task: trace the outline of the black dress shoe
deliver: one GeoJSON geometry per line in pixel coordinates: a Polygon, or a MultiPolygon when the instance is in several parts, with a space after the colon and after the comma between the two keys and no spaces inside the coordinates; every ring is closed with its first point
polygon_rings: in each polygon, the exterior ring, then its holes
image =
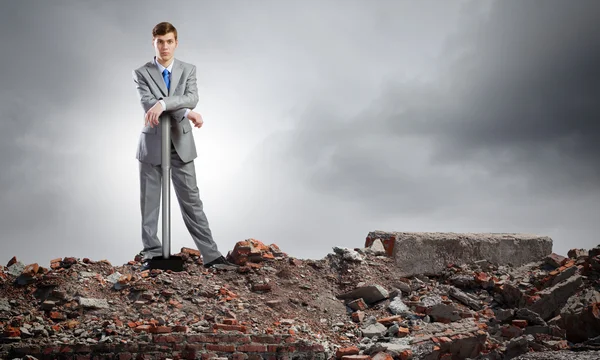
{"type": "Polygon", "coordinates": [[[150,261],[149,259],[142,261],[142,265],[140,269],[142,271],[149,270],[150,268],[150,261]]]}
{"type": "Polygon", "coordinates": [[[220,256],[220,257],[204,265],[205,268],[211,268],[222,269],[231,270],[235,270],[240,267],[239,266],[226,260],[223,256],[220,256]]]}

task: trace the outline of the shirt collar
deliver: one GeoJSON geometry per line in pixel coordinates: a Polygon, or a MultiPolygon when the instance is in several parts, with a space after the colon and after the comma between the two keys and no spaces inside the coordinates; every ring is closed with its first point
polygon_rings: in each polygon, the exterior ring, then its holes
{"type": "MultiPolygon", "coordinates": [[[[154,56],[154,60],[155,66],[156,64],[159,69],[160,73],[161,73],[164,71],[165,67],[157,61],[156,56],[154,56]]],[[[172,68],[175,61],[175,59],[173,59],[168,67],[166,68],[169,72],[170,73],[172,72],[172,68]]]]}

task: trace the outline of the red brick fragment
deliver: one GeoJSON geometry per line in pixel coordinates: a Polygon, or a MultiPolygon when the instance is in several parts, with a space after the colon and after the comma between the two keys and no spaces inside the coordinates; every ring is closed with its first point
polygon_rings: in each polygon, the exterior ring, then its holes
{"type": "Polygon", "coordinates": [[[515,337],[521,336],[523,334],[523,330],[520,328],[513,325],[507,325],[509,326],[502,327],[501,332],[502,332],[502,336],[511,339],[515,337]]]}
{"type": "Polygon", "coordinates": [[[270,291],[271,289],[271,284],[269,283],[256,283],[252,285],[252,291],[270,291]]]}
{"type": "Polygon", "coordinates": [[[407,349],[407,350],[400,352],[399,356],[400,360],[411,360],[413,357],[412,351],[407,349]]]}
{"type": "Polygon", "coordinates": [[[353,310],[362,310],[360,311],[367,309],[368,307],[364,300],[361,298],[354,300],[349,302],[347,305],[353,310]]]}
{"type": "Polygon", "coordinates": [[[360,350],[358,347],[354,346],[349,346],[351,347],[339,348],[336,352],[336,358],[340,359],[344,356],[353,355],[359,354],[360,350]]]}
{"type": "Polygon", "coordinates": [[[134,330],[136,333],[145,332],[150,332],[151,330],[151,325],[140,325],[136,327],[135,326],[134,330]]]}
{"type": "Polygon", "coordinates": [[[200,251],[199,250],[186,247],[182,247],[180,251],[181,253],[186,254],[192,256],[200,257],[201,255],[200,251]]]}
{"type": "Polygon", "coordinates": [[[379,352],[372,356],[372,360],[393,360],[393,356],[387,353],[383,352],[379,352]]]}
{"type": "Polygon", "coordinates": [[[39,269],[39,265],[36,263],[32,263],[34,264],[27,265],[24,269],[22,273],[24,275],[29,276],[33,276],[37,274],[39,269]]]}
{"type": "Polygon", "coordinates": [[[9,337],[19,337],[21,336],[21,332],[19,328],[9,326],[9,327],[6,328],[4,332],[4,336],[9,337]]]}
{"type": "Polygon", "coordinates": [[[397,335],[399,337],[405,337],[409,335],[410,334],[410,330],[407,328],[403,327],[399,327],[399,329],[397,335]]]}
{"type": "Polygon", "coordinates": [[[160,334],[171,333],[172,331],[171,327],[165,326],[156,326],[151,329],[151,333],[160,334]]]}
{"type": "Polygon", "coordinates": [[[210,351],[225,352],[231,352],[231,353],[235,352],[235,345],[226,344],[206,344],[206,350],[210,351]]]}
{"type": "Polygon", "coordinates": [[[513,320],[512,321],[512,325],[516,326],[520,328],[524,328],[528,326],[527,320],[517,319],[513,320]]]}
{"type": "Polygon", "coordinates": [[[54,320],[64,320],[66,319],[66,315],[62,313],[54,311],[52,312],[50,312],[50,318],[54,320]]]}
{"type": "Polygon", "coordinates": [[[365,314],[364,312],[359,310],[360,311],[353,312],[351,315],[353,321],[359,323],[360,323],[364,320],[365,314]]]}
{"type": "Polygon", "coordinates": [[[246,344],[238,345],[236,346],[236,350],[242,352],[263,352],[261,353],[267,352],[267,345],[261,344],[252,343],[250,344],[246,344]]]}
{"type": "Polygon", "coordinates": [[[228,331],[238,331],[244,333],[247,331],[247,327],[243,325],[236,325],[218,324],[214,324],[213,327],[214,329],[228,331]]]}
{"type": "Polygon", "coordinates": [[[383,325],[390,327],[394,322],[402,320],[402,317],[399,315],[394,315],[396,316],[392,316],[379,319],[377,321],[383,325]]]}

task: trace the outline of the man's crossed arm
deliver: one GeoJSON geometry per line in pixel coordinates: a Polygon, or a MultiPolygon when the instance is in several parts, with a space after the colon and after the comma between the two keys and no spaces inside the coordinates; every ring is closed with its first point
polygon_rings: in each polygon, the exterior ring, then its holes
{"type": "Polygon", "coordinates": [[[195,67],[193,67],[186,83],[186,88],[183,95],[163,97],[158,99],[151,93],[148,85],[143,77],[135,70],[133,70],[133,79],[140,97],[140,101],[145,113],[145,117],[146,125],[158,125],[158,119],[162,112],[167,111],[178,121],[187,116],[197,127],[201,127],[203,122],[200,114],[192,111],[191,109],[195,108],[198,102],[197,86],[196,83],[195,67]]]}

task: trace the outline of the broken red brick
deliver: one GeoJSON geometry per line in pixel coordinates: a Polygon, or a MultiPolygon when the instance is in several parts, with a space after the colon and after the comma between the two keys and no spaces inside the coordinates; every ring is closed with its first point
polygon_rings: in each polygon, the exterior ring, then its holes
{"type": "Polygon", "coordinates": [[[387,353],[383,352],[379,352],[372,356],[372,360],[392,360],[394,359],[393,356],[387,353]]]}
{"type": "Polygon", "coordinates": [[[252,291],[270,291],[271,289],[271,284],[269,283],[256,283],[252,285],[252,291]]]}
{"type": "Polygon", "coordinates": [[[190,330],[189,329],[187,326],[183,325],[176,325],[178,326],[174,326],[172,329],[173,332],[181,332],[186,333],[190,330]]]}
{"type": "Polygon", "coordinates": [[[412,351],[407,349],[408,350],[403,350],[399,355],[400,360],[411,360],[413,357],[412,351]]]}
{"type": "Polygon", "coordinates": [[[359,298],[348,303],[347,306],[356,311],[357,310],[362,310],[360,311],[367,309],[368,307],[364,300],[361,298],[359,298]]]}
{"type": "Polygon", "coordinates": [[[508,325],[503,327],[502,326],[501,333],[502,331],[502,336],[511,339],[522,335],[524,331],[520,328],[513,325],[508,325]]]}
{"type": "Polygon", "coordinates": [[[19,328],[9,326],[9,327],[6,328],[4,332],[4,336],[9,337],[19,337],[21,336],[21,332],[19,328]]]}
{"type": "Polygon", "coordinates": [[[120,284],[126,284],[131,280],[132,276],[131,274],[126,274],[119,277],[118,282],[120,284]]]}
{"type": "Polygon", "coordinates": [[[547,264],[556,268],[561,266],[561,263],[566,259],[562,256],[555,253],[552,253],[546,257],[545,262],[547,264]]]}
{"type": "Polygon", "coordinates": [[[134,331],[137,333],[144,332],[148,332],[148,334],[151,330],[152,325],[140,325],[136,327],[135,326],[134,331]]]}
{"type": "Polygon", "coordinates": [[[50,318],[54,320],[64,320],[66,319],[66,315],[62,313],[54,311],[52,312],[50,312],[50,318]]]}
{"type": "Polygon", "coordinates": [[[352,355],[356,355],[359,354],[360,350],[358,347],[354,346],[349,346],[351,347],[339,348],[336,352],[336,358],[340,359],[344,356],[352,355]]]}
{"type": "Polygon", "coordinates": [[[29,276],[33,276],[38,273],[39,267],[40,266],[36,263],[32,263],[34,264],[27,265],[22,272],[23,275],[29,276]]]}
{"type": "Polygon", "coordinates": [[[524,297],[526,301],[526,303],[530,305],[536,302],[541,299],[541,297],[537,295],[529,296],[530,295],[525,295],[524,297]]]}
{"type": "Polygon", "coordinates": [[[238,331],[244,333],[247,331],[247,327],[242,325],[236,325],[218,324],[214,324],[213,327],[214,329],[228,331],[238,331]]]}
{"type": "Polygon", "coordinates": [[[236,350],[240,352],[257,352],[261,353],[267,352],[267,345],[261,344],[243,344],[241,345],[237,345],[236,350]]]}
{"type": "Polygon", "coordinates": [[[172,331],[171,327],[165,326],[155,326],[157,327],[153,327],[150,332],[156,334],[160,334],[171,333],[172,331]]]}
{"type": "Polygon", "coordinates": [[[524,328],[527,327],[528,323],[527,320],[517,319],[513,320],[512,321],[512,325],[516,326],[520,328],[524,328]]]}
{"type": "Polygon", "coordinates": [[[16,256],[13,256],[9,261],[6,266],[7,267],[9,267],[14,264],[17,263],[17,259],[16,256]]]}
{"type": "Polygon", "coordinates": [[[399,337],[405,337],[409,335],[410,334],[410,330],[407,328],[403,327],[399,327],[399,329],[397,335],[399,337]]]}
{"type": "Polygon", "coordinates": [[[182,247],[180,251],[181,253],[186,254],[192,256],[200,257],[201,255],[200,251],[199,250],[186,247],[182,247]]]}
{"type": "Polygon", "coordinates": [[[275,259],[274,255],[273,255],[270,253],[266,253],[262,255],[262,258],[265,260],[271,260],[275,259]]]}
{"type": "Polygon", "coordinates": [[[476,282],[481,283],[486,282],[490,280],[489,276],[484,272],[476,272],[474,278],[476,282]]]}
{"type": "Polygon", "coordinates": [[[237,319],[233,318],[227,318],[223,320],[223,323],[227,325],[238,325],[238,323],[237,319]]]}
{"type": "Polygon", "coordinates": [[[214,344],[213,344],[206,344],[206,350],[210,351],[223,352],[228,352],[232,353],[235,352],[235,345],[214,344]]]}
{"type": "Polygon", "coordinates": [[[394,315],[396,316],[392,316],[379,319],[376,321],[384,325],[390,327],[394,322],[402,320],[402,317],[399,315],[394,315]]]}
{"type": "Polygon", "coordinates": [[[353,312],[351,315],[353,321],[359,323],[360,323],[364,320],[365,314],[364,312],[359,310],[360,311],[353,312]]]}
{"type": "Polygon", "coordinates": [[[79,325],[79,322],[75,320],[70,320],[65,323],[65,326],[69,329],[73,329],[79,325]]]}
{"type": "Polygon", "coordinates": [[[179,309],[183,307],[183,305],[176,300],[174,299],[170,299],[168,303],[174,307],[179,309]]]}

